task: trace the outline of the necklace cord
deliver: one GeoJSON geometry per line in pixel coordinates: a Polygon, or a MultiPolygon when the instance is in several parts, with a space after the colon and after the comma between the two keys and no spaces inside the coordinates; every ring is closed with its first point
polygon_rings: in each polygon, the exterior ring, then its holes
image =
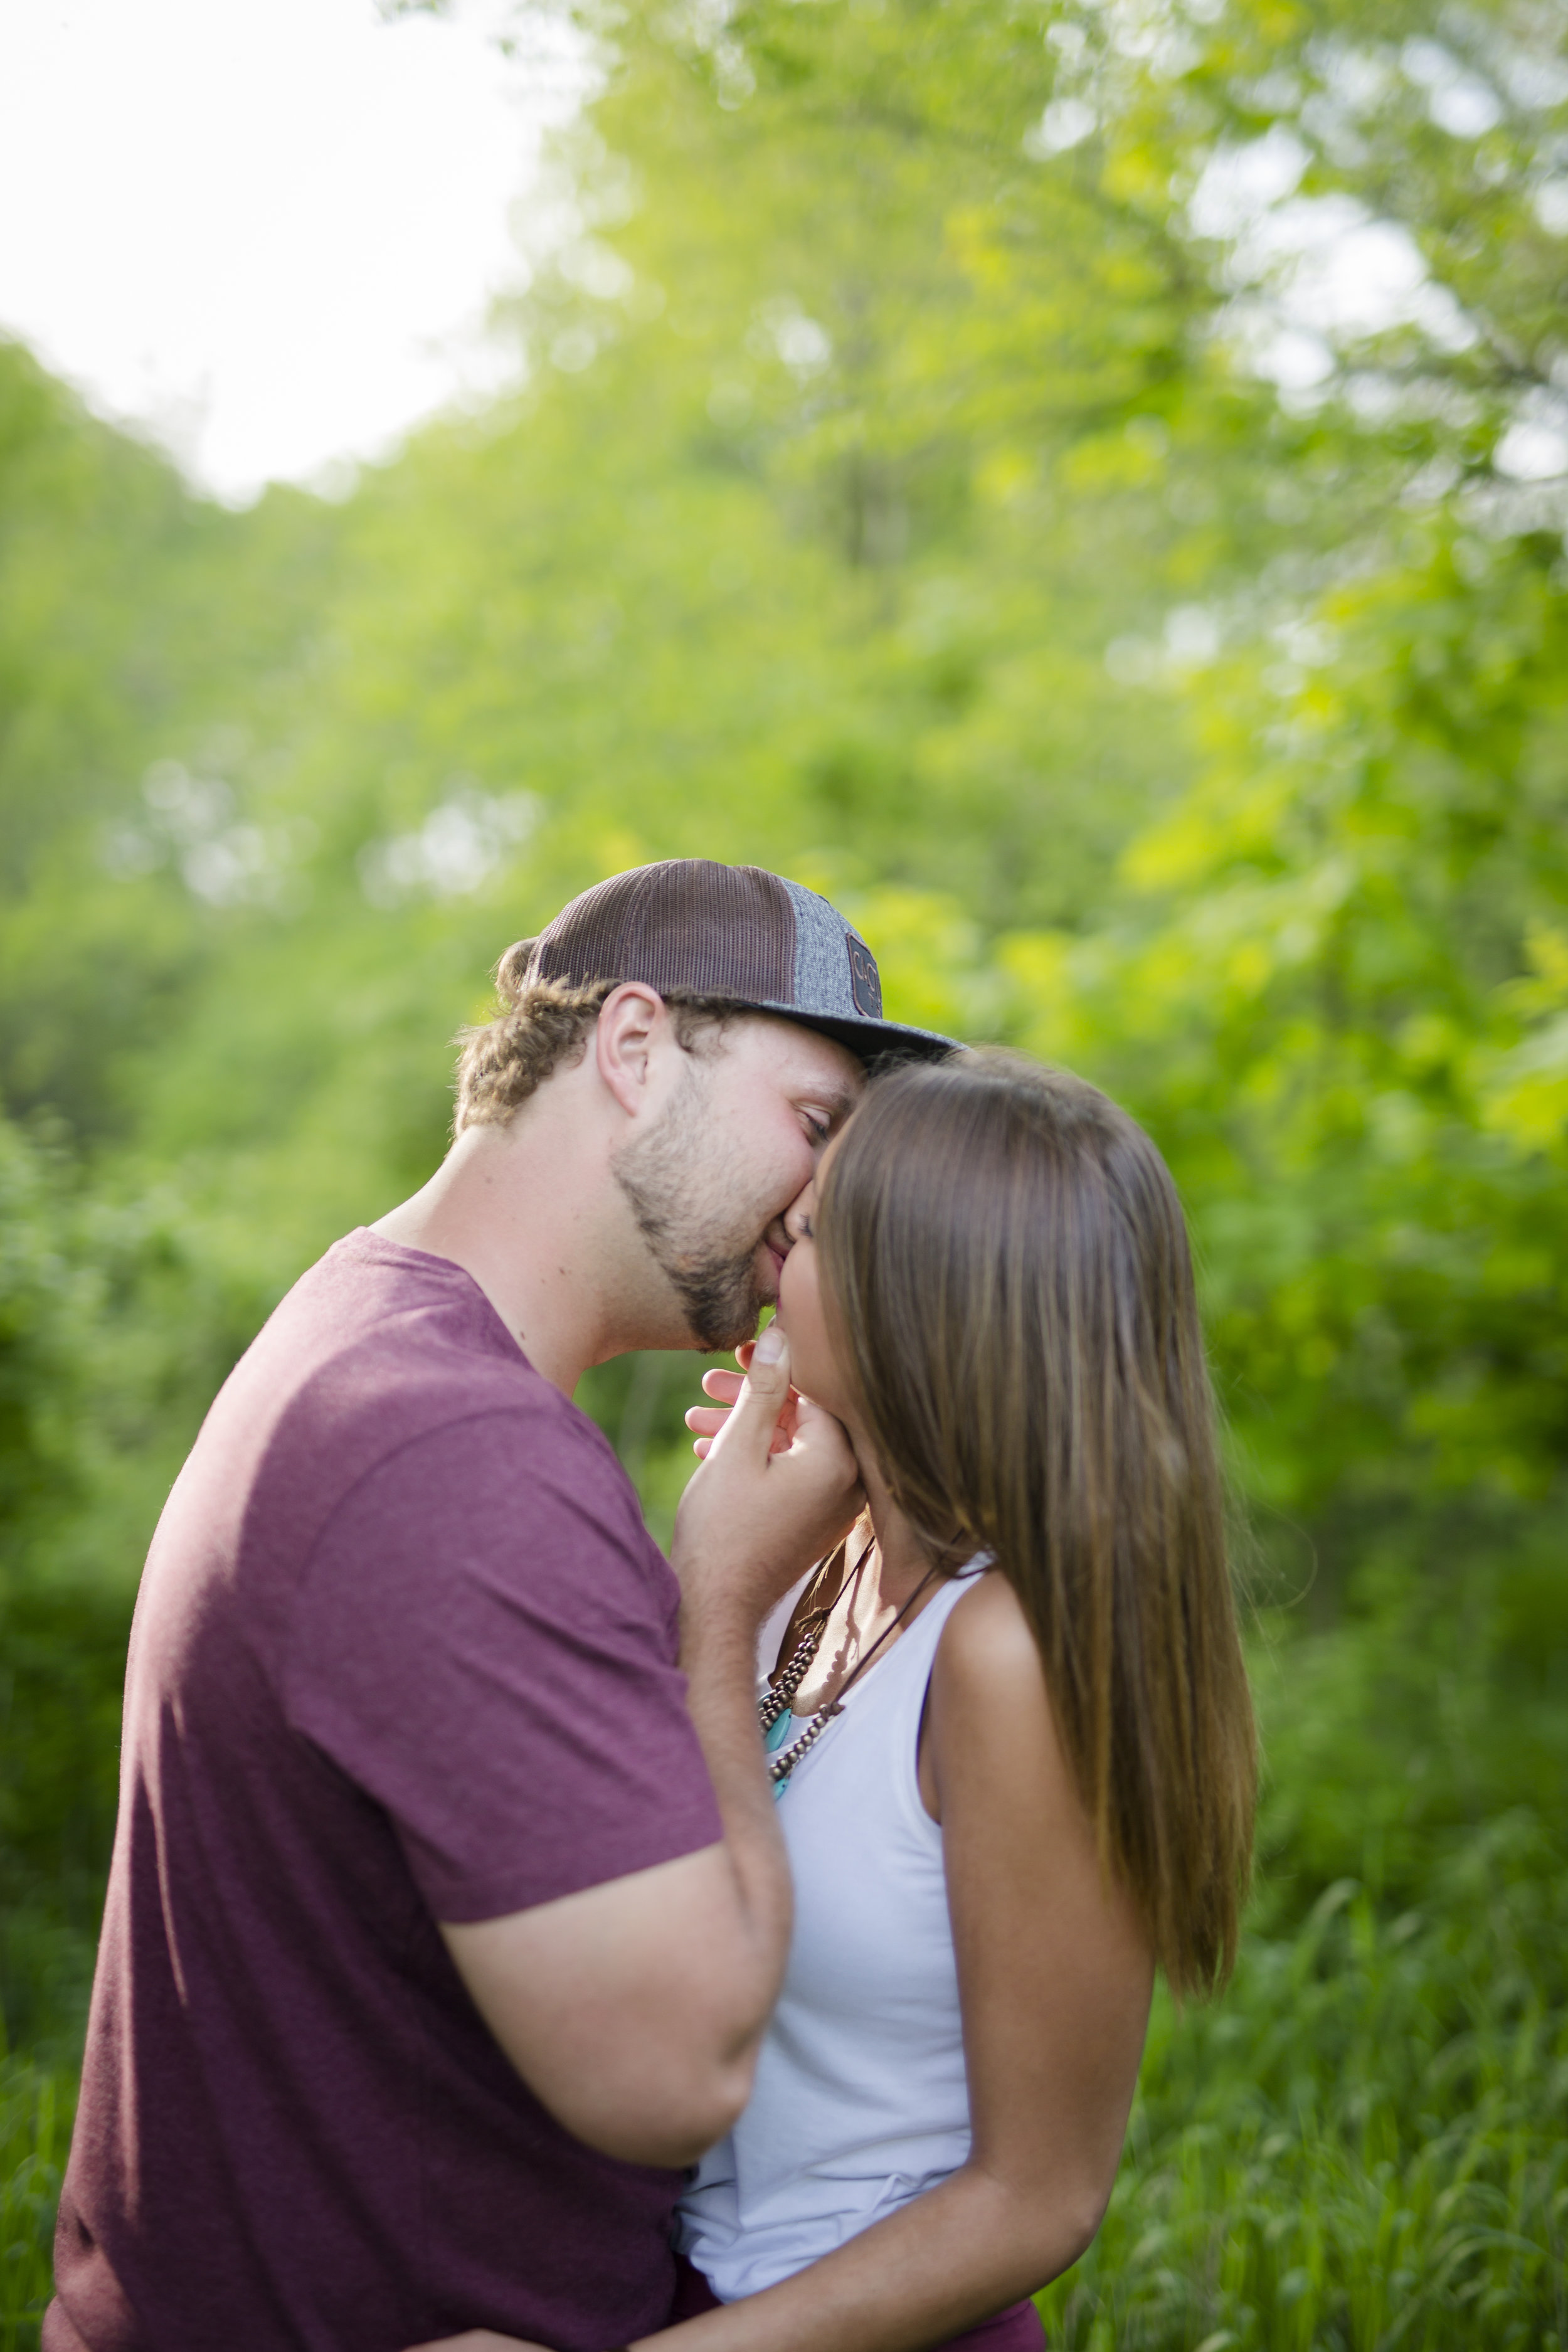
{"type": "MultiPolygon", "coordinates": [[[[777,1797],[781,1794],[790,1774],[841,1709],[846,1694],[897,1630],[941,1570],[933,1563],[890,1621],[852,1668],[828,1703],[815,1713],[799,1737],[771,1757],[767,1768],[777,1797]]],[[[840,1594],[837,1593],[827,1611],[811,1612],[819,1622],[810,1623],[784,1670],[758,1703],[759,1721],[764,1737],[781,1721],[820,1645],[826,1624],[840,1594]]],[[[852,1610],[853,1594],[872,1549],[869,1545],[858,1563],[849,1582],[852,1610]]]]}
{"type": "Polygon", "coordinates": [[[844,1696],[872,1661],[880,1648],[896,1632],[922,1593],[939,1572],[933,1565],[928,1570],[887,1626],[856,1664],[840,1685],[831,1704],[834,1712],[841,1705],[844,1696]]]}

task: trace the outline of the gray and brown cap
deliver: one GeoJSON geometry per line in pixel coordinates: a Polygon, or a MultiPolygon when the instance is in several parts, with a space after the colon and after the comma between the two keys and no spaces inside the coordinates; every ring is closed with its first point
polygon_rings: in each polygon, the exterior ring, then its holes
{"type": "Polygon", "coordinates": [[[879,974],[869,947],[827,901],[803,886],[759,868],[700,860],[671,860],[635,869],[597,884],[569,904],[537,939],[526,976],[581,984],[597,981],[640,982],[662,992],[681,989],[729,999],[742,1007],[784,1015],[838,1039],[868,1060],[890,1052],[931,1058],[953,1050],[956,1040],[883,1019],[879,974]]]}

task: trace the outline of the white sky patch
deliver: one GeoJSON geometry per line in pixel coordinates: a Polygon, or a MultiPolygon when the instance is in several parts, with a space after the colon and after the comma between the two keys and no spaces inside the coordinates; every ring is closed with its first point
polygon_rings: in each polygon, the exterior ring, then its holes
{"type": "Polygon", "coordinates": [[[362,884],[373,904],[390,908],[419,894],[444,898],[472,893],[500,868],[534,829],[542,805],[532,794],[520,792],[499,797],[485,793],[471,776],[449,778],[446,796],[428,814],[419,829],[367,845],[359,861],[362,884]]]}
{"type": "Polygon", "coordinates": [[[1466,349],[1475,337],[1451,291],[1433,281],[1415,241],[1401,225],[1373,217],[1351,197],[1296,198],[1275,210],[1259,242],[1259,261],[1282,263],[1281,300],[1290,323],[1337,339],[1355,339],[1405,324],[1417,325],[1444,350],[1466,349]]]}
{"type": "Polygon", "coordinates": [[[484,332],[489,299],[526,276],[508,219],[535,177],[544,129],[569,119],[588,82],[585,59],[559,47],[507,60],[494,43],[505,0],[466,0],[452,20],[379,21],[372,0],[17,0],[0,11],[0,324],[79,386],[100,412],[150,427],[203,486],[241,502],[271,478],[310,479],[342,461],[384,454],[421,416],[498,388],[516,362],[484,332]]]}
{"type": "Polygon", "coordinates": [[[1493,462],[1499,473],[1522,482],[1547,481],[1568,476],[1568,393],[1558,394],[1541,386],[1527,393],[1520,403],[1515,418],[1496,448],[1493,462]]]}
{"type": "Polygon", "coordinates": [[[1257,141],[1218,148],[1205,164],[1189,205],[1189,217],[1199,236],[1227,240],[1238,239],[1254,231],[1272,208],[1295,192],[1310,160],[1308,149],[1289,128],[1278,123],[1257,141]]]}
{"type": "Polygon", "coordinates": [[[1375,216],[1348,194],[1303,195],[1296,193],[1310,159],[1305,144],[1285,125],[1276,125],[1258,141],[1219,150],[1209,159],[1190,201],[1189,217],[1196,233],[1229,245],[1225,274],[1237,293],[1230,312],[1232,326],[1258,372],[1289,393],[1308,394],[1335,374],[1338,348],[1400,326],[1415,326],[1441,349],[1458,352],[1474,341],[1474,331],[1451,291],[1433,279],[1415,240],[1400,224],[1375,216]]]}
{"type": "Polygon", "coordinates": [[[1474,139],[1484,135],[1500,121],[1504,110],[1496,91],[1438,42],[1414,38],[1406,42],[1400,59],[1407,79],[1424,89],[1432,122],[1456,138],[1474,139]]]}
{"type": "Polygon", "coordinates": [[[1046,108],[1039,122],[1024,135],[1024,151],[1035,160],[1044,160],[1074,148],[1092,134],[1098,124],[1094,108],[1080,97],[1070,94],[1052,100],[1046,108]]]}
{"type": "Polygon", "coordinates": [[[1568,177],[1554,177],[1541,183],[1534,191],[1533,202],[1537,216],[1542,227],[1554,236],[1568,236],[1568,177]]]}

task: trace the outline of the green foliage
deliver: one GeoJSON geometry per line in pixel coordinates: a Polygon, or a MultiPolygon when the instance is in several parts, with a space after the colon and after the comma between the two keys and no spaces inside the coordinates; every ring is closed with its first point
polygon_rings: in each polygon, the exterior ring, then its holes
{"type": "Polygon", "coordinates": [[[0,340],[0,797],[6,817],[0,866],[0,1092],[13,1114],[44,1107],[80,1136],[122,1133],[134,1113],[130,1075],[140,1049],[157,1049],[179,1004],[200,982],[212,934],[200,896],[181,884],[231,809],[223,776],[207,777],[205,809],[148,775],[163,803],[152,811],[136,790],[150,764],[172,749],[231,765],[253,713],[272,706],[309,643],[332,521],[313,500],[274,492],[252,516],[237,518],[192,497],[166,461],[93,419],[16,345],[0,340]]]}
{"type": "Polygon", "coordinates": [[[57,2057],[72,2052],[79,2033],[117,1794],[120,1696],[135,1576],[165,1490],[216,1388],[265,1308],[266,1301],[198,1256],[174,1194],[126,1200],[84,1187],[63,1150],[0,1120],[0,2042],[57,2057]]]}
{"type": "Polygon", "coordinates": [[[1562,1573],[1563,1523],[1493,1507],[1467,1526],[1394,1513],[1343,1594],[1340,1622],[1315,1635],[1289,1628],[1289,1612],[1263,1612],[1252,1659],[1267,1761],[1258,1885],[1237,1979],[1220,2005],[1181,2014],[1158,1999],[1127,2148],[1108,2218],[1089,2256],[1041,2299],[1054,2338],[1076,2352],[1312,2347],[1562,2346],[1568,2341],[1568,1850],[1560,1793],[1568,1782],[1568,1609],[1562,1573]]]}
{"type": "Polygon", "coordinates": [[[1385,1918],[1352,1877],[1328,1888],[1305,1924],[1287,1938],[1254,1933],[1224,2008],[1177,2022],[1163,2002],[1157,2013],[1124,2164],[1106,2222],[1089,2258],[1041,2300],[1056,2340],[1076,2352],[1242,2347],[1561,2347],[1568,2338],[1568,2013],[1560,1825],[1527,1810],[1501,1816],[1427,1876],[1424,1909],[1385,1918]]]}
{"type": "Polygon", "coordinates": [[[0,2352],[33,2352],[37,2344],[41,2314],[50,2294],[54,2214],[66,2162],[76,2101],[76,2073],[43,2068],[0,2053],[0,2352]]]}
{"type": "Polygon", "coordinates": [[[1541,1492],[1563,1463],[1563,1055],[1568,771],[1563,761],[1565,609],[1541,551],[1458,545],[1449,530],[1410,526],[1401,564],[1323,593],[1296,628],[1311,667],[1239,655],[1196,688],[1212,751],[1194,786],[1128,846],[1123,871],[1139,897],[1119,929],[1078,945],[1018,940],[1005,951],[1022,990],[1044,1001],[1025,1025],[1030,1040],[1089,1060],[1152,1121],[1186,1190],[1209,1257],[1211,1326],[1251,1477],[1289,1508],[1415,1483],[1541,1492]]]}
{"type": "MultiPolygon", "coordinates": [[[[1560,468],[1568,274],[1568,68],[1561,0],[1394,0],[1375,16],[1343,0],[764,0],[644,11],[584,0],[563,9],[599,52],[601,90],[555,156],[549,242],[509,320],[527,371],[484,415],[437,422],[337,505],[288,491],[224,514],[4,343],[0,353],[0,1868],[4,2340],[31,2343],[112,1792],[115,1704],[130,1593],[162,1494],[224,1370],[303,1265],[422,1180],[443,1146],[453,1030],[482,1009],[495,955],[600,875],[664,854],[761,861],[832,892],[877,944],[892,1011],[1072,1063],[1129,1101],[1165,1149],[1190,1207],[1260,1607],[1256,1666],[1269,1772],[1258,1892],[1237,1988],[1213,2014],[1159,2015],[1123,2177],[1098,2247],[1049,2303],[1075,2347],[1563,2343],[1563,1820],[1568,1790],[1563,1180],[1568,1099],[1568,478],[1560,468]],[[1370,234],[1394,290],[1378,319],[1345,307],[1314,255],[1370,234]]],[[[690,1457],[679,1423],[701,1366],[645,1356],[584,1384],[665,1532],[690,1457]]]]}
{"type": "Polygon", "coordinates": [[[26,1588],[64,1581],[97,1582],[124,1596],[140,1568],[140,1551],[104,1558],[100,1548],[128,1518],[132,1537],[144,1536],[210,1398],[270,1304],[246,1269],[226,1266],[207,1248],[175,1187],[89,1181],[60,1145],[0,1118],[0,1610],[26,1588]]]}

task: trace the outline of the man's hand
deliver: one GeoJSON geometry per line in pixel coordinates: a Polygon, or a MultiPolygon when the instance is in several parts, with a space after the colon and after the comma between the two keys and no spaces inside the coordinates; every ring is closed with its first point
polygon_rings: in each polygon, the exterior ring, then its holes
{"type": "Polygon", "coordinates": [[[504,2336],[489,2329],[476,2329],[450,2338],[435,2340],[415,2347],[406,2347],[406,2352],[548,2352],[548,2348],[525,2340],[504,2336]]]}
{"type": "MultiPolygon", "coordinates": [[[[755,1340],[742,1342],[735,1352],[740,1372],[715,1368],[704,1373],[701,1384],[705,1394],[715,1401],[711,1406],[689,1408],[683,1418],[694,1435],[693,1450],[700,1461],[706,1458],[741,1394],[755,1351],[755,1340]]],[[[797,1430],[800,1393],[792,1385],[773,1432],[771,1452],[786,1452],[797,1430]]]]}
{"type": "Polygon", "coordinates": [[[790,1386],[787,1337],[776,1319],[742,1355],[746,1378],[718,1371],[706,1376],[703,1387],[721,1402],[688,1413],[702,1459],[679,1507],[670,1558],[684,1588],[689,1618],[700,1619],[711,1610],[737,1612],[754,1627],[788,1586],[841,1539],[863,1505],[858,1468],[844,1430],[834,1418],[790,1386]]]}

